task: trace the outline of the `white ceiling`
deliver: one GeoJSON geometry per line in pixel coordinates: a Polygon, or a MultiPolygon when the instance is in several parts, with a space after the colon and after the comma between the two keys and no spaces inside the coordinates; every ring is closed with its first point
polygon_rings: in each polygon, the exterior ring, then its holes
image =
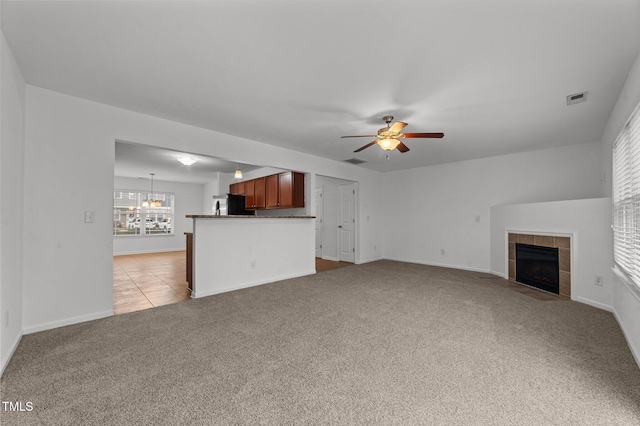
{"type": "Polygon", "coordinates": [[[359,167],[388,171],[601,140],[607,120],[640,47],[640,0],[548,0],[302,1],[57,1],[2,1],[2,29],[28,83],[71,95],[340,161],[356,157],[368,162],[359,167]],[[340,139],[341,135],[374,134],[387,113],[409,123],[406,132],[445,132],[444,139],[405,139],[410,153],[392,152],[388,162],[377,145],[357,154],[352,153],[369,139],[340,139]],[[588,102],[567,107],[565,96],[588,90],[588,102]]]}
{"type": "Polygon", "coordinates": [[[205,184],[218,179],[217,172],[232,174],[239,168],[244,173],[260,168],[257,166],[232,162],[217,158],[180,151],[175,151],[143,145],[116,141],[115,146],[115,158],[114,175],[121,177],[150,179],[150,173],[155,173],[154,179],[164,181],[205,184]],[[197,160],[195,164],[186,166],[178,162],[176,158],[187,155],[197,160]]]}

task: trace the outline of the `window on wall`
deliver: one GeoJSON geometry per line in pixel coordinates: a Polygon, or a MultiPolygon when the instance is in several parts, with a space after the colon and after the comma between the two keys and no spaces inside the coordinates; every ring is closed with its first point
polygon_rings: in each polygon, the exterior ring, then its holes
{"type": "Polygon", "coordinates": [[[113,236],[138,236],[173,235],[174,201],[174,194],[159,192],[151,194],[147,192],[115,189],[113,200],[113,236]]]}
{"type": "Polygon", "coordinates": [[[626,281],[632,285],[635,290],[640,290],[640,104],[635,110],[614,143],[613,154],[613,220],[614,242],[614,257],[617,272],[621,272],[626,281]]]}

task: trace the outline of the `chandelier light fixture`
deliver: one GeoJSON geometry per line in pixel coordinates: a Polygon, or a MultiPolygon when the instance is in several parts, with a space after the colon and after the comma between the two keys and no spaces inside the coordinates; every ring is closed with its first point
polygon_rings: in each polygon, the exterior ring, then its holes
{"type": "Polygon", "coordinates": [[[150,173],[151,177],[151,192],[152,193],[148,194],[148,198],[144,200],[143,201],[142,203],[143,207],[159,207],[161,206],[161,202],[159,200],[155,200],[154,198],[153,185],[153,181],[155,173],[150,173]]]}

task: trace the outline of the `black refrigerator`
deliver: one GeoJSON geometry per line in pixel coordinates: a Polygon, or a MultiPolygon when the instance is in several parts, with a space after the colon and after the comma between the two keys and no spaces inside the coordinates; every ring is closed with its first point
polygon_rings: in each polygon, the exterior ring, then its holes
{"type": "Polygon", "coordinates": [[[247,210],[245,208],[245,196],[239,195],[227,194],[227,214],[230,215],[251,215],[251,216],[255,215],[255,211],[247,210]]]}

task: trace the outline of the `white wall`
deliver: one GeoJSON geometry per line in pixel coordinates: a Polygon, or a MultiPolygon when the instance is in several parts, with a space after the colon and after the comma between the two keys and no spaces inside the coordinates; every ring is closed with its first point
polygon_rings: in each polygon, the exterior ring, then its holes
{"type": "Polygon", "coordinates": [[[507,277],[506,266],[507,252],[506,231],[517,233],[550,234],[570,234],[572,238],[571,269],[572,282],[571,289],[571,298],[611,312],[613,300],[613,274],[611,270],[613,259],[612,232],[610,227],[611,211],[611,198],[589,199],[498,206],[491,207],[491,272],[502,277],[507,277]],[[595,275],[603,276],[603,286],[595,286],[595,275]]]}
{"type": "Polygon", "coordinates": [[[490,209],[493,205],[600,197],[601,153],[599,144],[587,143],[580,145],[459,162],[390,173],[385,174],[387,196],[377,202],[386,206],[386,215],[390,223],[386,229],[384,245],[386,258],[488,272],[490,268],[490,209]]]}
{"type": "MultiPolygon", "coordinates": [[[[24,309],[23,328],[27,333],[109,315],[112,311],[112,201],[115,140],[133,142],[253,164],[268,164],[279,169],[304,171],[310,174],[310,185],[315,185],[315,173],[361,182],[363,197],[372,197],[382,186],[382,175],[356,166],[313,156],[88,101],[27,85],[27,95],[25,167],[25,223],[29,223],[24,236],[24,309]],[[96,211],[96,223],[84,224],[84,211],[96,211]],[[66,226],[52,227],[52,223],[64,223],[66,226]],[[50,207],[42,210],[43,203],[50,207]]],[[[370,214],[377,219],[361,224],[360,235],[379,232],[383,222],[366,209],[374,203],[365,198],[359,211],[361,217],[370,214]]],[[[373,256],[364,245],[357,254],[363,260],[373,256]]]]}
{"type": "Polygon", "coordinates": [[[11,51],[2,33],[0,49],[0,192],[2,196],[0,202],[0,376],[6,366],[22,335],[22,269],[23,193],[23,161],[25,106],[25,83],[11,51]]]}
{"type": "Polygon", "coordinates": [[[213,181],[203,185],[202,213],[203,214],[211,214],[214,206],[213,197],[221,195],[220,186],[220,172],[217,173],[217,178],[213,181]]]}
{"type": "Polygon", "coordinates": [[[195,218],[194,247],[194,297],[202,297],[214,294],[315,273],[314,246],[314,219],[265,219],[222,217],[216,218],[195,218]]]}
{"type": "MultiPolygon", "coordinates": [[[[172,222],[174,235],[157,235],[144,237],[132,236],[113,237],[113,255],[184,250],[186,242],[184,232],[192,232],[192,220],[186,218],[186,214],[210,214],[210,212],[204,212],[202,204],[204,185],[162,181],[154,179],[154,191],[163,192],[169,192],[174,194],[174,217],[172,222]]],[[[114,189],[128,189],[146,191],[150,189],[150,180],[114,177],[114,189]]]]}
{"type": "MultiPolygon", "coordinates": [[[[640,55],[638,55],[616,104],[603,135],[603,142],[602,147],[605,176],[610,177],[612,169],[612,151],[613,143],[633,111],[640,102],[640,55]]],[[[640,366],[640,298],[632,292],[614,274],[613,283],[613,310],[639,366],[640,366]]],[[[605,189],[607,195],[611,197],[611,181],[608,177],[605,189]]]]}

